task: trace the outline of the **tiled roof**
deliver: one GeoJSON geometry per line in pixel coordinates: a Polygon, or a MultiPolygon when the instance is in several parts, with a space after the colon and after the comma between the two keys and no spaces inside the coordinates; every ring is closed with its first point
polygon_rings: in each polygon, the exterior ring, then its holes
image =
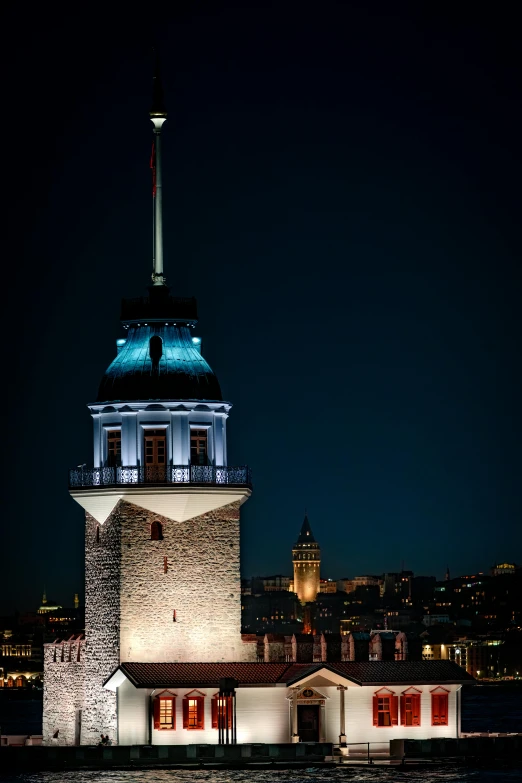
{"type": "Polygon", "coordinates": [[[474,678],[454,662],[447,661],[389,661],[343,662],[324,664],[327,668],[344,676],[348,679],[359,684],[386,684],[415,683],[420,684],[473,682],[474,678]]]}
{"type": "Polygon", "coordinates": [[[289,667],[288,663],[131,663],[122,663],[120,669],[136,687],[217,687],[221,678],[236,678],[241,685],[258,684],[274,684],[278,682],[289,667]]]}
{"type": "Polygon", "coordinates": [[[418,684],[457,683],[474,682],[473,678],[455,663],[448,661],[392,662],[377,661],[373,662],[349,662],[308,664],[277,663],[122,663],[119,668],[135,687],[218,687],[220,679],[230,677],[236,679],[240,686],[259,685],[292,684],[320,669],[325,668],[346,678],[359,685],[386,684],[418,684]]]}
{"type": "Polygon", "coordinates": [[[312,673],[318,668],[320,668],[319,664],[304,663],[306,664],[298,663],[290,664],[284,674],[284,678],[282,681],[286,683],[292,682],[303,678],[312,673]]]}

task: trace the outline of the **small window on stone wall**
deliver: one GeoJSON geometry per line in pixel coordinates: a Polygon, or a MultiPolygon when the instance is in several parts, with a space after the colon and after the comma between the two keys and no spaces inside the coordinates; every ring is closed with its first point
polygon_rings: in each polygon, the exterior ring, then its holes
{"type": "Polygon", "coordinates": [[[153,521],[151,524],[151,540],[158,541],[163,539],[162,528],[162,524],[158,521],[153,521]]]}
{"type": "Polygon", "coordinates": [[[97,526],[96,529],[96,534],[95,538],[97,544],[98,543],[100,542],[100,535],[99,526],[97,526]]]}
{"type": "Polygon", "coordinates": [[[176,611],[174,608],[173,613],[173,622],[176,622],[176,611]]]}

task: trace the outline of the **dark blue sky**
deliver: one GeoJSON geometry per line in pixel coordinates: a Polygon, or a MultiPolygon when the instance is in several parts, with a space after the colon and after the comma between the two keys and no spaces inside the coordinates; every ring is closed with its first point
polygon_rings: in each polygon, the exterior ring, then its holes
{"type": "MultiPolygon", "coordinates": [[[[164,133],[165,252],[167,278],[175,294],[197,296],[204,353],[234,407],[229,422],[229,463],[252,466],[256,492],[243,510],[242,574],[290,572],[290,552],[306,508],[323,552],[323,574],[334,578],[406,568],[441,577],[448,564],[453,574],[487,569],[496,559],[522,560],[520,310],[521,67],[514,18],[452,7],[380,3],[231,3],[186,1],[161,14],[156,33],[161,47],[169,118],[164,133]]],[[[67,494],[67,468],[91,460],[91,421],[85,404],[95,399],[99,380],[115,354],[120,297],[141,295],[149,283],[151,252],[150,143],[151,32],[147,23],[152,7],[132,17],[114,10],[71,15],[48,7],[23,20],[13,12],[7,63],[10,84],[5,97],[4,198],[11,199],[4,269],[4,410],[8,445],[4,456],[1,612],[37,605],[44,581],[49,595],[67,604],[83,586],[83,512],[67,494]]]]}

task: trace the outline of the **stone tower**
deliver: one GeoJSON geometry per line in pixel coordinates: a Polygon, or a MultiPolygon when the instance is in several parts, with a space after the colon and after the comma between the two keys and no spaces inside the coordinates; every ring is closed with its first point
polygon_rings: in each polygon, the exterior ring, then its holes
{"type": "Polygon", "coordinates": [[[294,591],[302,603],[314,601],[320,588],[320,545],[315,541],[307,515],[305,516],[299,537],[293,548],[294,586],[294,591]]]}
{"type": "Polygon", "coordinates": [[[101,380],[97,400],[88,406],[94,425],[93,465],[70,470],[70,494],[86,511],[85,542],[86,579],[85,600],[85,644],[77,653],[76,681],[70,685],[76,701],[67,714],[78,722],[78,704],[81,710],[81,729],[59,724],[61,711],[55,702],[64,696],[54,668],[62,651],[46,650],[47,699],[44,709],[44,742],[60,727],[62,737],[91,744],[104,732],[116,741],[116,694],[103,688],[103,684],[121,662],[195,662],[240,661],[252,656],[250,646],[241,643],[240,553],[240,506],[251,494],[249,469],[227,465],[226,426],[231,404],[223,400],[218,380],[201,353],[201,339],[193,335],[197,322],[196,300],[172,297],[163,274],[161,132],[166,117],[159,75],[156,71],[151,113],[154,143],[151,164],[153,175],[154,234],[152,283],[145,298],[122,301],[121,318],[126,337],[117,340],[117,354],[101,380]],[[83,697],[74,689],[82,677],[83,697]]]}

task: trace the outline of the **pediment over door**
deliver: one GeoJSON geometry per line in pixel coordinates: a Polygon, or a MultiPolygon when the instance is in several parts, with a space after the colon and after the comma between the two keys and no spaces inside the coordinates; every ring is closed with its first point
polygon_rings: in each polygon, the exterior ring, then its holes
{"type": "MultiPolygon", "coordinates": [[[[329,698],[315,688],[308,686],[303,686],[298,688],[296,697],[298,703],[304,703],[308,704],[313,703],[325,703],[326,699],[329,698]]],[[[288,697],[289,700],[293,699],[293,695],[291,692],[288,697]]]]}

